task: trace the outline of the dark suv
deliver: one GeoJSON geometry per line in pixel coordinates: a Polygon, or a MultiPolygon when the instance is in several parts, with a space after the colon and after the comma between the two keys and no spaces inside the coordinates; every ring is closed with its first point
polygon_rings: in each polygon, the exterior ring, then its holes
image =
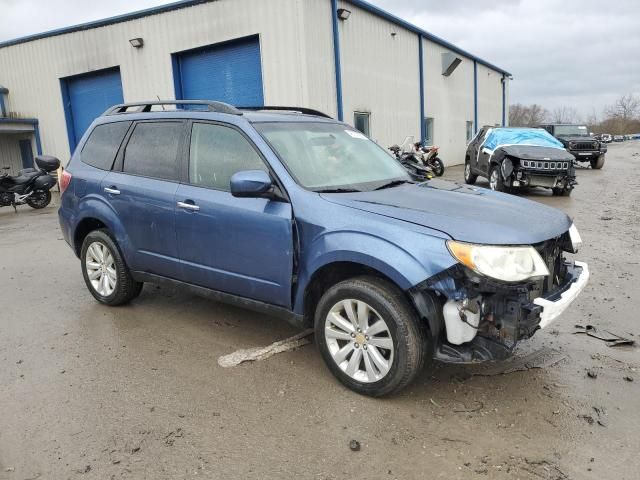
{"type": "Polygon", "coordinates": [[[601,169],[604,164],[607,147],[605,142],[599,141],[591,136],[587,126],[574,124],[545,124],[539,126],[546,130],[560,141],[570,153],[574,155],[577,162],[590,162],[592,169],[601,169]]]}
{"type": "Polygon", "coordinates": [[[163,101],[166,111],[152,111],[158,102],[115,106],[94,122],[82,139],[61,179],[60,222],[64,237],[80,259],[86,285],[97,301],[109,305],[125,304],[140,294],[144,282],[178,285],[209,297],[286,318],[298,326],[314,326],[316,342],[329,369],[347,386],[365,395],[385,395],[406,386],[431,359],[463,363],[507,357],[516,343],[549,324],[576,299],[590,276],[586,264],[565,259],[566,252],[575,253],[582,240],[568,215],[543,205],[488,190],[436,180],[416,184],[398,161],[360,132],[319,112],[298,108],[262,107],[259,112],[216,102],[163,101]]]}

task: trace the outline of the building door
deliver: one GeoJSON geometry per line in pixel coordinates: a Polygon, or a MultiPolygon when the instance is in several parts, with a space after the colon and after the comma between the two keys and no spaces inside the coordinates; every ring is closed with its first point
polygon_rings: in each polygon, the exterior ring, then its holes
{"type": "Polygon", "coordinates": [[[62,96],[64,105],[70,149],[72,153],[90,124],[109,107],[115,104],[123,103],[123,92],[119,68],[113,68],[65,78],[61,80],[62,96]]]}
{"type": "Polygon", "coordinates": [[[192,100],[213,100],[226,102],[238,106],[260,106],[264,104],[259,37],[254,36],[247,39],[243,39],[180,53],[174,55],[173,62],[176,98],[192,100]]]}
{"type": "Polygon", "coordinates": [[[21,155],[22,163],[22,168],[32,168],[34,164],[34,160],[31,140],[27,139],[19,140],[19,146],[21,155]]]}

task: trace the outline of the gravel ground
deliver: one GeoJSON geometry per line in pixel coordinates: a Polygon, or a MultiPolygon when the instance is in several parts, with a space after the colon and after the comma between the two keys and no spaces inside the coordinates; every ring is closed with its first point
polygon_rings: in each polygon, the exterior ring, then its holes
{"type": "MultiPolygon", "coordinates": [[[[571,198],[555,198],[544,190],[527,192],[529,198],[563,209],[575,219],[585,243],[578,257],[591,265],[591,283],[570,311],[521,347],[517,358],[544,351],[543,368],[525,368],[499,376],[492,368],[439,366],[433,375],[424,374],[401,395],[380,400],[361,397],[340,386],[328,372],[312,344],[256,362],[225,369],[218,366],[217,358],[241,348],[267,345],[297,332],[285,322],[168,289],[146,286],[140,298],[127,307],[109,308],[96,303],[84,286],[78,262],[59,232],[55,205],[38,212],[22,206],[17,215],[8,207],[0,211],[0,479],[170,479],[198,477],[228,479],[304,478],[589,479],[636,479],[640,477],[640,351],[637,346],[612,348],[597,339],[573,334],[575,324],[592,324],[640,341],[637,302],[640,298],[640,141],[611,145],[603,171],[578,170],[579,185],[571,198]],[[360,451],[349,449],[351,439],[360,442],[360,451]]],[[[462,180],[461,167],[447,169],[446,178],[462,180]]]]}

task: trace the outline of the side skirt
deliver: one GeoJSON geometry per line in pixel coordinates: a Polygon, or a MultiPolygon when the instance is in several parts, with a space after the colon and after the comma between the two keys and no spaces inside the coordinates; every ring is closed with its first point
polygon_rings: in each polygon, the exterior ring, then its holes
{"type": "Polygon", "coordinates": [[[303,328],[304,324],[304,317],[291,311],[286,308],[239,296],[223,292],[165,277],[145,272],[133,271],[132,276],[137,281],[181,288],[194,294],[208,298],[218,302],[225,303],[283,319],[298,328],[303,328]]]}

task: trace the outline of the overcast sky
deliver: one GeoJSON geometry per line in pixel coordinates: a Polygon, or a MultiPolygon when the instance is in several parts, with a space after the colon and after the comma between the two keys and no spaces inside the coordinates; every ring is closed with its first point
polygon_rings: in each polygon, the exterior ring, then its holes
{"type": "MultiPolygon", "coordinates": [[[[640,93],[640,0],[493,0],[489,1],[467,0],[370,0],[375,4],[513,73],[515,79],[511,84],[511,102],[538,103],[550,109],[565,106],[576,108],[583,116],[595,112],[599,117],[604,107],[623,93],[640,93]]],[[[160,0],[0,0],[0,41],[166,3],[160,0]]]]}

